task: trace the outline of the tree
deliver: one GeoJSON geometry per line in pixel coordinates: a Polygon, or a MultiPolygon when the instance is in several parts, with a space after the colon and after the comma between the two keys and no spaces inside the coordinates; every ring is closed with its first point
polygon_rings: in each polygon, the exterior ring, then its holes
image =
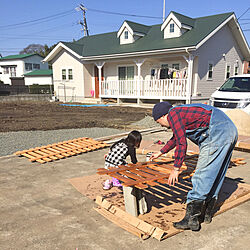
{"type": "Polygon", "coordinates": [[[40,52],[44,50],[44,46],[40,44],[31,44],[29,45],[21,51],[20,50],[19,54],[30,54],[35,53],[39,54],[40,52]]]}
{"type": "Polygon", "coordinates": [[[55,47],[58,44],[55,44],[49,47],[47,44],[43,45],[39,44],[31,44],[29,45],[21,51],[20,50],[19,54],[29,54],[36,53],[40,55],[45,58],[55,47]]]}

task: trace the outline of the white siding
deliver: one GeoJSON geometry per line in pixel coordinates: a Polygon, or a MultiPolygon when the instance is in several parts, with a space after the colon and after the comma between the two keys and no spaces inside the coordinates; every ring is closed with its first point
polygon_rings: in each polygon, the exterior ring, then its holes
{"type": "Polygon", "coordinates": [[[221,86],[225,80],[226,65],[229,64],[231,65],[231,76],[233,73],[234,65],[238,59],[239,65],[239,73],[243,72],[242,71],[242,56],[240,52],[239,48],[233,36],[229,27],[226,25],[220,30],[198,49],[196,54],[198,57],[198,81],[197,92],[201,93],[201,96],[207,98],[215,91],[217,87],[221,86]],[[214,66],[213,73],[213,80],[207,80],[208,66],[208,62],[213,62],[214,66]],[[225,57],[222,55],[225,54],[225,57]]]}
{"type": "Polygon", "coordinates": [[[172,19],[166,26],[164,30],[164,39],[169,38],[177,37],[181,36],[182,33],[180,29],[174,20],[172,19]],[[170,34],[170,24],[174,24],[174,32],[171,32],[170,34]]]}
{"type": "Polygon", "coordinates": [[[134,42],[134,38],[132,34],[131,34],[127,28],[124,28],[123,32],[121,33],[120,40],[120,44],[127,44],[132,43],[134,42]],[[125,39],[124,34],[126,30],[128,33],[128,39],[125,39]]]}
{"type": "Polygon", "coordinates": [[[31,85],[35,84],[44,85],[52,85],[52,76],[27,76],[29,77],[25,77],[25,85],[31,85]]]}

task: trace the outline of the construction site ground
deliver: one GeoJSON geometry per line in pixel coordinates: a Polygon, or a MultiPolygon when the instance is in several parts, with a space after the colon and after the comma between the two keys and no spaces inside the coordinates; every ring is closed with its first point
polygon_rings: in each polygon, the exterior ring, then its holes
{"type": "MultiPolygon", "coordinates": [[[[152,238],[144,241],[115,225],[96,212],[93,208],[96,204],[90,199],[80,193],[70,184],[69,180],[78,177],[95,175],[97,169],[103,167],[104,160],[103,156],[109,150],[106,148],[43,164],[29,162],[27,158],[12,155],[0,157],[0,249],[75,249],[89,250],[106,249],[110,250],[123,249],[179,249],[248,249],[250,244],[250,200],[215,217],[212,223],[208,225],[203,223],[200,232],[185,231],[160,242],[152,238]]],[[[227,176],[237,181],[250,184],[250,153],[238,151],[234,151],[233,158],[243,158],[247,164],[231,168],[227,171],[227,176]]],[[[143,140],[154,141],[158,140],[165,141],[170,138],[171,133],[164,131],[143,135],[143,140]]],[[[138,161],[145,161],[145,155],[138,155],[138,161]]],[[[146,112],[145,108],[143,112],[142,119],[146,112]]]]}
{"type": "MultiPolygon", "coordinates": [[[[103,167],[103,156],[108,149],[103,149],[44,164],[34,163],[29,162],[27,158],[15,156],[6,156],[0,158],[0,233],[0,243],[1,249],[112,249],[219,249],[248,249],[250,242],[250,222],[249,218],[250,212],[250,200],[215,217],[210,225],[203,224],[199,232],[186,231],[160,242],[154,239],[142,240],[113,224],[96,212],[93,208],[95,204],[92,200],[81,194],[67,181],[72,178],[96,174],[97,168],[103,167]]],[[[229,169],[226,176],[250,184],[250,153],[235,151],[233,157],[244,157],[247,164],[229,169]]],[[[164,140],[171,134],[164,132],[143,135],[145,140],[164,140]]],[[[144,161],[146,155],[138,155],[139,160],[144,161]]]]}
{"type": "Polygon", "coordinates": [[[123,129],[129,126],[131,123],[136,122],[142,119],[147,115],[151,114],[151,109],[149,108],[132,107],[120,106],[109,104],[106,106],[92,106],[86,107],[80,106],[63,106],[58,102],[54,103],[46,102],[26,101],[18,102],[0,102],[0,132],[20,131],[41,130],[48,130],[82,128],[100,127],[119,128],[123,129]]]}

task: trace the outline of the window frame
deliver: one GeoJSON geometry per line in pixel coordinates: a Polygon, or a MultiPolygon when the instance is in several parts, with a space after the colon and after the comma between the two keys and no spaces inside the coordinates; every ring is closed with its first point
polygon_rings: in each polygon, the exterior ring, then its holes
{"type": "Polygon", "coordinates": [[[67,80],[67,70],[66,69],[62,69],[61,72],[62,81],[63,80],[67,80]],[[64,74],[64,72],[65,72],[65,73],[64,74]]]}
{"type": "Polygon", "coordinates": [[[239,73],[239,65],[238,64],[234,64],[234,75],[238,75],[239,73]],[[236,71],[236,69],[237,69],[237,70],[236,71]]]}
{"type": "Polygon", "coordinates": [[[170,23],[169,28],[169,33],[174,33],[175,25],[174,23],[170,23]]]}
{"type": "Polygon", "coordinates": [[[225,73],[225,80],[229,79],[229,78],[231,75],[231,65],[230,64],[226,64],[225,73]],[[229,67],[229,72],[228,70],[229,67]],[[229,74],[229,75],[228,76],[228,74],[229,74]]]}
{"type": "Polygon", "coordinates": [[[68,80],[73,80],[73,69],[71,68],[69,69],[68,70],[68,80]],[[71,70],[71,74],[70,72],[71,70]]]}
{"type": "Polygon", "coordinates": [[[32,65],[33,67],[32,63],[25,63],[25,70],[28,71],[32,71],[33,68],[32,65]],[[28,67],[29,66],[31,67],[28,67]]]}
{"type": "Polygon", "coordinates": [[[214,65],[215,64],[211,61],[208,62],[207,75],[207,79],[208,81],[212,81],[213,79],[214,65]],[[210,65],[212,65],[212,69],[210,70],[210,65]],[[211,71],[211,76],[210,78],[210,73],[211,71]]]}
{"type": "Polygon", "coordinates": [[[135,78],[135,65],[118,65],[117,67],[117,71],[118,81],[130,80],[134,80],[135,78]],[[128,79],[128,75],[127,72],[128,74],[127,68],[129,67],[133,67],[133,79],[128,79]],[[125,79],[120,79],[119,70],[119,68],[125,68],[125,79]]]}
{"type": "Polygon", "coordinates": [[[128,32],[126,29],[124,32],[124,39],[127,40],[128,40],[129,37],[128,32]]]}
{"type": "Polygon", "coordinates": [[[39,71],[40,67],[40,64],[38,64],[34,63],[33,65],[33,69],[38,69],[39,71]]]}
{"type": "Polygon", "coordinates": [[[10,67],[3,67],[3,74],[9,74],[10,72],[10,67]]]}

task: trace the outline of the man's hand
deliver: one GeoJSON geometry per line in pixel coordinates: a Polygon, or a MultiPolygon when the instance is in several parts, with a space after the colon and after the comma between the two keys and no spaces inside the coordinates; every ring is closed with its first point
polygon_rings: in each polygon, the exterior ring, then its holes
{"type": "Polygon", "coordinates": [[[177,181],[178,184],[179,169],[176,168],[172,170],[169,176],[168,181],[168,185],[172,186],[170,185],[173,185],[174,186],[177,181]]]}
{"type": "Polygon", "coordinates": [[[163,154],[159,151],[160,152],[157,152],[153,153],[149,159],[149,161],[153,161],[152,160],[157,158],[163,154]]]}

